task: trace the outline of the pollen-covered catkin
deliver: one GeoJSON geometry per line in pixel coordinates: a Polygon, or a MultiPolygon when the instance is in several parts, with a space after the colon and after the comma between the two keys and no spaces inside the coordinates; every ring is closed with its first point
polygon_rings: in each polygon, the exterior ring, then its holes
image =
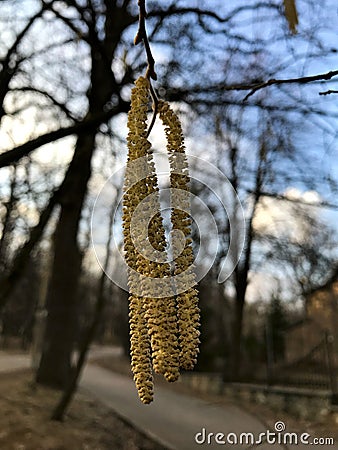
{"type": "Polygon", "coordinates": [[[143,306],[143,299],[137,296],[130,295],[129,302],[130,333],[131,353],[131,361],[132,371],[134,375],[134,379],[141,401],[146,404],[150,403],[153,399],[153,379],[150,360],[150,344],[146,325],[146,321],[143,306]]]}
{"type": "Polygon", "coordinates": [[[190,236],[191,232],[189,185],[188,163],[185,154],[184,140],[180,121],[167,102],[160,101],[159,106],[160,117],[164,125],[167,141],[167,149],[169,156],[170,170],[171,202],[172,211],[171,218],[173,230],[180,230],[185,238],[182,251],[176,255],[181,246],[173,233],[173,240],[172,244],[174,255],[174,269],[177,298],[178,324],[180,351],[180,367],[190,371],[196,363],[199,350],[199,342],[200,311],[198,305],[198,293],[195,287],[196,283],[193,268],[194,259],[190,236]]]}
{"type": "Polygon", "coordinates": [[[191,233],[188,162],[185,155],[182,129],[178,118],[166,102],[159,101],[158,110],[165,129],[170,166],[172,243],[173,264],[169,263],[167,255],[167,246],[160,204],[159,189],[151,145],[147,138],[147,112],[150,89],[149,81],[144,77],[139,77],[132,90],[131,101],[131,108],[128,115],[128,157],[124,183],[123,206],[123,227],[125,258],[128,268],[130,340],[131,344],[131,366],[139,396],[143,403],[150,403],[153,399],[153,370],[157,373],[163,374],[167,381],[174,381],[179,378],[179,368],[192,369],[197,359],[199,340],[199,313],[195,274],[193,270],[193,257],[191,233]]]}
{"type": "Polygon", "coordinates": [[[150,348],[153,368],[158,373],[162,373],[168,381],[175,381],[179,375],[179,350],[177,336],[177,322],[175,298],[168,282],[170,275],[170,267],[166,259],[166,247],[165,234],[160,211],[159,191],[155,167],[151,151],[151,145],[147,139],[146,125],[149,94],[148,79],[141,77],[136,81],[131,98],[131,109],[128,115],[128,158],[124,184],[123,219],[125,257],[129,269],[128,282],[130,293],[130,322],[132,369],[135,381],[141,400],[147,404],[152,396],[152,382],[150,348]]]}
{"type": "Polygon", "coordinates": [[[142,280],[142,293],[145,298],[145,305],[148,330],[151,340],[153,368],[155,372],[163,374],[168,381],[174,381],[178,379],[179,375],[179,350],[177,336],[177,325],[176,306],[174,293],[170,286],[170,266],[166,260],[166,248],[165,235],[162,218],[160,212],[160,204],[157,185],[157,179],[154,175],[147,180],[147,201],[149,208],[142,207],[141,211],[146,213],[144,219],[146,221],[150,210],[152,217],[147,228],[145,223],[143,228],[147,231],[149,242],[148,251],[144,251],[145,258],[141,270],[145,276],[142,280]],[[162,253],[162,258],[156,258],[156,249],[162,253]],[[165,254],[165,261],[161,260],[165,254]]]}
{"type": "MultiPolygon", "coordinates": [[[[138,265],[138,259],[131,233],[130,225],[133,214],[138,204],[138,194],[140,187],[137,183],[133,185],[132,169],[131,171],[132,162],[144,154],[150,146],[146,138],[146,121],[147,99],[148,93],[145,79],[143,80],[137,80],[136,85],[132,91],[131,104],[131,108],[128,115],[128,124],[129,132],[127,140],[128,142],[128,158],[124,185],[123,208],[123,226],[125,257],[128,268],[128,282],[131,293],[137,285],[138,281],[137,273],[138,265]]],[[[150,340],[146,324],[145,312],[143,304],[145,299],[141,296],[131,294],[129,298],[129,315],[132,371],[139,396],[142,402],[148,404],[153,400],[153,379],[151,361],[151,353],[150,340]]]]}

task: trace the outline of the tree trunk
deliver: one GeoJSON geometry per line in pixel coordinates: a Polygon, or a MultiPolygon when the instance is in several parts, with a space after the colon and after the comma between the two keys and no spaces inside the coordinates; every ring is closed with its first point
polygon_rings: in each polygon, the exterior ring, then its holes
{"type": "Polygon", "coordinates": [[[71,358],[77,329],[76,325],[78,312],[77,297],[77,292],[78,281],[81,269],[81,257],[77,241],[77,237],[82,208],[91,171],[91,160],[94,149],[95,132],[78,138],[74,156],[66,175],[66,189],[67,195],[60,200],[61,210],[59,220],[55,230],[54,243],[54,257],[51,278],[48,289],[46,305],[48,314],[47,318],[45,339],[40,364],[36,378],[37,382],[50,385],[59,388],[65,387],[71,374],[71,358]]]}
{"type": "Polygon", "coordinates": [[[237,295],[235,301],[234,308],[234,312],[232,334],[232,343],[231,350],[232,354],[231,363],[231,380],[236,381],[240,378],[241,358],[241,345],[244,311],[246,286],[241,286],[241,290],[237,289],[237,295]]]}
{"type": "MultiPolygon", "coordinates": [[[[94,151],[96,130],[85,130],[83,134],[79,134],[73,159],[68,169],[65,190],[60,203],[61,209],[59,221],[56,228],[54,244],[54,257],[51,280],[49,286],[47,296],[47,307],[48,315],[47,319],[45,341],[40,364],[36,378],[38,382],[60,388],[66,388],[71,380],[71,359],[77,328],[77,289],[81,266],[81,256],[77,242],[78,231],[82,208],[91,172],[91,162],[94,151]]],[[[120,87],[117,83],[111,68],[114,52],[121,38],[121,34],[125,28],[135,21],[125,7],[119,7],[109,0],[105,0],[106,11],[105,24],[105,38],[101,42],[96,33],[95,22],[90,25],[89,36],[91,40],[91,84],[87,94],[89,106],[85,120],[103,113],[114,94],[118,97],[119,103],[116,107],[116,114],[123,111],[124,103],[120,94],[120,87]]]]}
{"type": "Polygon", "coordinates": [[[52,420],[62,421],[75,392],[80,375],[86,361],[90,345],[94,338],[98,328],[106,302],[105,291],[106,272],[108,269],[111,255],[110,251],[110,247],[113,235],[112,231],[113,227],[114,215],[116,204],[113,204],[110,215],[109,226],[109,233],[106,248],[106,254],[104,268],[102,272],[98,287],[96,307],[95,308],[93,321],[86,331],[79,353],[79,357],[75,368],[70,378],[70,381],[52,415],[52,420]]]}
{"type": "MultiPolygon", "coordinates": [[[[266,152],[265,139],[263,133],[261,145],[259,149],[255,182],[254,201],[250,216],[247,223],[247,228],[246,245],[243,254],[242,264],[237,265],[235,272],[235,283],[236,295],[234,309],[232,336],[231,378],[234,382],[240,378],[241,360],[241,346],[243,323],[244,308],[248,283],[248,276],[250,267],[251,259],[252,246],[254,238],[253,221],[258,203],[260,199],[262,182],[264,177],[264,165],[266,152]]],[[[237,191],[236,153],[236,149],[234,149],[232,155],[232,160],[234,187],[237,191]]]]}

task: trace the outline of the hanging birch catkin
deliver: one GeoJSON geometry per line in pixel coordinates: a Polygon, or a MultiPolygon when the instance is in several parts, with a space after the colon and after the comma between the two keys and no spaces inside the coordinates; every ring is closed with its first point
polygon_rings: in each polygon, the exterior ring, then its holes
{"type": "MultiPolygon", "coordinates": [[[[182,128],[178,117],[166,102],[160,101],[159,106],[159,113],[165,129],[170,168],[170,182],[172,191],[171,200],[172,210],[171,219],[173,230],[180,230],[185,238],[183,251],[175,257],[174,264],[175,281],[177,294],[178,320],[180,352],[180,367],[190,371],[196,363],[199,350],[199,321],[198,292],[194,287],[196,283],[193,268],[194,259],[190,236],[191,232],[189,181],[188,164],[186,158],[182,128]]],[[[174,253],[178,246],[174,240],[173,245],[174,253]]]]}
{"type": "MultiPolygon", "coordinates": [[[[128,157],[124,184],[123,207],[123,227],[125,258],[128,267],[130,339],[131,343],[131,364],[135,383],[142,403],[150,403],[153,398],[153,383],[152,368],[156,373],[163,374],[167,381],[176,381],[179,376],[179,368],[192,369],[196,362],[199,340],[199,310],[197,304],[197,292],[194,288],[195,280],[192,268],[193,258],[190,235],[191,222],[187,211],[189,205],[185,196],[173,195],[171,220],[173,228],[182,232],[186,240],[182,253],[176,256],[173,269],[167,259],[167,246],[162,216],[160,211],[159,188],[150,143],[147,139],[147,109],[149,98],[149,81],[144,77],[139,77],[132,91],[131,100],[131,108],[128,115],[128,157]]],[[[166,103],[160,101],[159,108],[160,116],[165,127],[171,172],[170,181],[175,192],[183,191],[188,194],[187,160],[183,159],[183,165],[178,165],[174,153],[178,152],[185,158],[182,132],[179,120],[166,103]]]]}
{"type": "MultiPolygon", "coordinates": [[[[133,161],[147,154],[147,151],[151,146],[146,137],[147,102],[148,96],[148,92],[146,84],[143,79],[138,79],[131,95],[131,108],[128,115],[128,124],[129,132],[127,140],[128,144],[128,158],[124,184],[123,207],[123,226],[125,257],[128,268],[128,281],[130,292],[133,292],[138,282],[137,274],[140,263],[131,235],[130,227],[132,216],[140,200],[140,197],[144,187],[140,183],[132,184],[132,179],[129,168],[133,161]]],[[[142,296],[131,294],[129,298],[129,312],[131,364],[135,382],[140,398],[143,403],[150,403],[153,399],[153,379],[151,363],[151,354],[150,339],[147,328],[145,315],[144,300],[142,296]]]]}

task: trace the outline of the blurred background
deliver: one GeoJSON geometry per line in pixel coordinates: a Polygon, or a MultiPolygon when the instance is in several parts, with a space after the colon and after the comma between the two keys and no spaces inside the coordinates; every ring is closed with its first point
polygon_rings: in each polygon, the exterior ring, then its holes
{"type": "MultiPolygon", "coordinates": [[[[298,25],[290,1],[237,2],[181,0],[148,2],[147,27],[159,80],[153,84],[160,97],[169,101],[181,117],[188,152],[217,167],[228,178],[241,201],[245,222],[240,231],[245,238],[243,251],[238,247],[232,258],[240,260],[229,277],[218,284],[219,273],[229,249],[231,223],[235,237],[242,210],[226,190],[226,210],[202,180],[204,165],[195,166],[191,192],[205,204],[217,224],[217,242],[210,241],[202,210],[194,210],[196,252],[203,254],[202,263],[211,268],[199,283],[201,315],[201,352],[195,371],[216,375],[224,380],[329,390],[337,398],[338,300],[337,221],[338,217],[337,98],[338,81],[331,75],[316,80],[274,84],[253,92],[251,88],[270,79],[288,79],[324,74],[336,69],[338,12],[334,0],[297,0],[298,25]]],[[[133,81],[146,70],[144,47],[132,45],[138,24],[137,1],[119,0],[4,0],[0,2],[0,120],[0,201],[0,316],[2,349],[20,347],[33,352],[37,381],[62,388],[70,377],[73,350],[80,348],[96,314],[100,318],[93,338],[97,344],[122,346],[127,356],[129,349],[127,293],[105,277],[99,264],[116,277],[116,249],[121,248],[122,240],[119,201],[123,179],[117,171],[126,161],[127,114],[133,81]],[[94,202],[109,179],[109,190],[93,214],[94,202]]],[[[157,123],[150,137],[156,154],[164,153],[164,133],[157,123]]]]}

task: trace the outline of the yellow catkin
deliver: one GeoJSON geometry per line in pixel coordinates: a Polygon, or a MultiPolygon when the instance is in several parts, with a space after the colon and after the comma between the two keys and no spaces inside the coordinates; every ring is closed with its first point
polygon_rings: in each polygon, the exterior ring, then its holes
{"type": "Polygon", "coordinates": [[[134,375],[134,379],[141,401],[146,404],[150,403],[153,399],[153,379],[150,361],[151,356],[150,351],[149,338],[146,326],[146,321],[143,309],[143,299],[139,297],[131,295],[129,299],[129,316],[130,328],[131,360],[132,371],[134,375]]]}
{"type": "Polygon", "coordinates": [[[196,284],[193,263],[194,259],[190,236],[191,230],[189,191],[189,182],[188,165],[185,154],[184,140],[180,121],[167,102],[160,101],[159,106],[160,117],[165,128],[171,175],[170,174],[172,212],[171,217],[173,230],[179,230],[183,233],[185,240],[183,251],[176,256],[175,252],[180,246],[173,239],[173,252],[176,257],[174,261],[175,267],[174,271],[177,294],[178,327],[180,350],[180,367],[190,371],[196,363],[199,350],[199,342],[200,311],[198,305],[198,293],[195,288],[196,284]]]}
{"type": "Polygon", "coordinates": [[[142,293],[144,300],[148,330],[151,339],[152,355],[152,361],[155,372],[163,374],[168,381],[175,381],[179,376],[179,350],[177,336],[177,321],[175,297],[170,284],[170,265],[166,262],[156,261],[156,250],[165,255],[166,244],[163,223],[160,211],[160,204],[156,177],[153,175],[146,178],[146,187],[143,194],[147,201],[141,210],[145,215],[140,214],[137,219],[139,228],[135,237],[141,242],[148,239],[150,244],[146,251],[142,245],[144,257],[139,258],[138,272],[147,277],[142,279],[142,293]],[[147,228],[148,211],[156,212],[147,228]],[[142,235],[146,230],[146,236],[142,235]]]}
{"type": "Polygon", "coordinates": [[[176,380],[179,375],[179,351],[177,337],[177,322],[175,300],[169,287],[170,267],[168,263],[156,260],[156,252],[165,252],[166,243],[164,229],[160,212],[159,191],[151,149],[151,145],[147,139],[147,107],[149,95],[149,87],[147,79],[141,76],[136,82],[131,97],[131,107],[128,117],[128,158],[125,179],[123,205],[123,223],[125,258],[129,268],[128,281],[130,292],[130,315],[131,350],[132,368],[134,378],[141,400],[145,403],[149,403],[152,399],[152,375],[150,353],[150,347],[153,366],[155,371],[163,374],[170,381],[176,380]],[[139,157],[146,161],[146,173],[142,164],[133,164],[139,157]],[[157,293],[168,293],[167,297],[157,298],[157,293]],[[156,213],[148,225],[149,212],[156,213]],[[130,229],[134,215],[133,230],[130,229]],[[137,209],[141,201],[141,208],[137,209]],[[135,292],[141,295],[136,297],[135,292]]]}
{"type": "MultiPolygon", "coordinates": [[[[128,157],[124,188],[123,205],[123,226],[125,257],[129,269],[128,274],[128,282],[130,290],[132,293],[138,281],[134,271],[137,271],[138,265],[138,260],[130,230],[131,219],[138,202],[138,184],[130,186],[131,183],[129,167],[132,162],[145,154],[150,145],[146,139],[146,120],[147,98],[147,87],[143,80],[138,80],[132,91],[131,106],[128,116],[128,124],[129,132],[127,140],[128,142],[128,157]]],[[[134,379],[141,401],[146,404],[150,403],[153,399],[153,379],[151,361],[151,347],[146,323],[145,312],[143,305],[144,300],[142,296],[130,295],[129,300],[129,317],[130,333],[131,355],[131,363],[134,379]]]]}
{"type": "Polygon", "coordinates": [[[144,77],[140,77],[136,82],[131,94],[131,107],[128,117],[128,156],[124,187],[123,204],[123,226],[125,257],[128,267],[130,340],[131,340],[131,363],[135,383],[142,403],[150,403],[153,399],[153,384],[152,367],[155,372],[163,374],[168,381],[175,381],[179,376],[179,368],[192,369],[197,359],[199,340],[199,312],[191,242],[191,227],[189,193],[189,176],[182,131],[179,119],[166,102],[159,101],[160,116],[165,128],[170,167],[171,199],[173,235],[172,242],[175,281],[172,277],[172,268],[167,260],[165,232],[161,215],[158,182],[150,143],[147,139],[147,110],[149,98],[149,81],[144,77]],[[184,237],[183,247],[174,230],[179,230],[184,237]]]}

